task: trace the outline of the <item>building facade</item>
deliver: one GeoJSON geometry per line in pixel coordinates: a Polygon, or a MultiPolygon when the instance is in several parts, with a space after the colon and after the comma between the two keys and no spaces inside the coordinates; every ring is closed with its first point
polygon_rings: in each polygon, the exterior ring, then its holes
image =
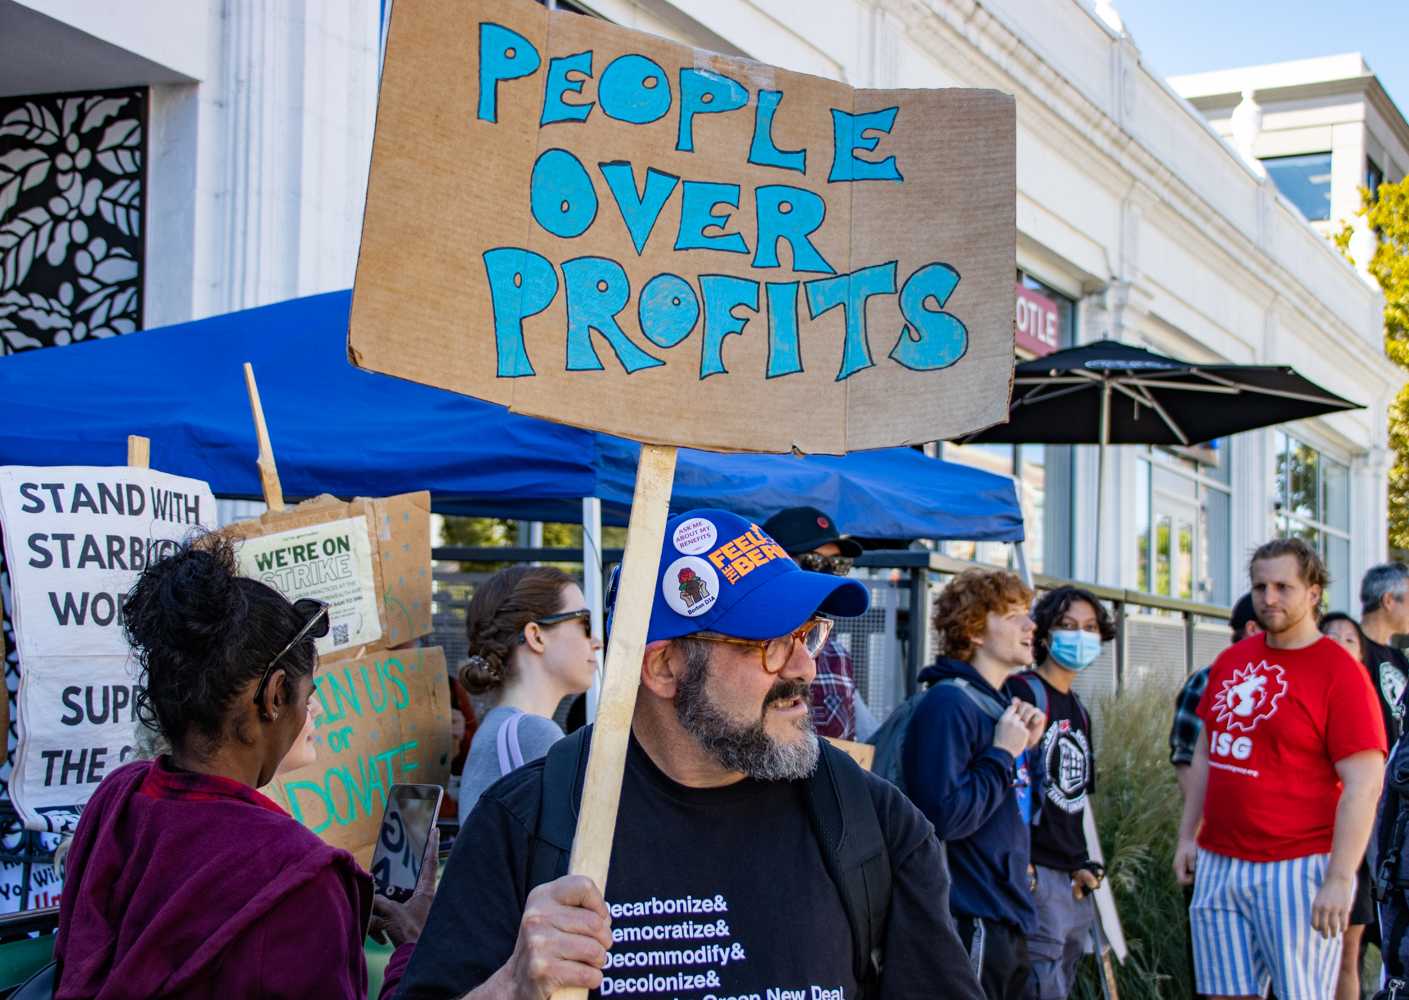
{"type": "MultiPolygon", "coordinates": [[[[1335,576],[1330,603],[1354,610],[1356,583],[1366,567],[1385,557],[1386,408],[1405,376],[1383,356],[1381,296],[1324,236],[1359,207],[1355,186],[1368,175],[1398,180],[1407,166],[1404,119],[1359,58],[1262,68],[1268,75],[1228,83],[1177,81],[1194,103],[1143,65],[1137,41],[1123,30],[1111,5],[1013,0],[835,0],[822,18],[808,5],[777,0],[722,4],[693,0],[593,0],[593,12],[629,26],[863,87],[988,86],[1016,94],[1018,116],[1018,272],[1019,332],[1032,308],[1050,310],[1059,346],[1110,337],[1197,362],[1288,364],[1364,409],[1181,450],[1113,448],[1107,509],[1097,512],[1095,448],[941,446],[941,455],[1017,476],[1026,508],[1031,565],[1048,573],[1227,606],[1245,590],[1245,560],[1254,545],[1277,533],[1300,533],[1321,547],[1335,576]],[[1263,106],[1256,156],[1333,152],[1336,183],[1324,220],[1307,219],[1288,181],[1240,154],[1225,122],[1250,86],[1263,106]],[[1097,567],[1095,531],[1104,533],[1097,567]]],[[[1371,234],[1360,227],[1351,250],[1363,262],[1371,234]]],[[[956,554],[996,557],[976,546],[950,543],[956,554]]]]}

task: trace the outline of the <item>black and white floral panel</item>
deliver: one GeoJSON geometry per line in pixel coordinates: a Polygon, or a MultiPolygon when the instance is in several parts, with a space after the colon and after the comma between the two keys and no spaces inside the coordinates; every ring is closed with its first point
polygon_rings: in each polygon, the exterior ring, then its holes
{"type": "MultiPolygon", "coordinates": [[[[138,88],[85,94],[63,94],[0,98],[0,355],[127,333],[141,328],[147,89],[138,88]]],[[[8,750],[0,767],[0,914],[55,903],[59,884],[50,865],[58,836],[24,831],[8,802],[8,782],[16,741],[18,668],[8,576],[0,549],[0,654],[10,712],[9,732],[0,733],[8,750]]]]}
{"type": "Polygon", "coordinates": [[[0,355],[131,332],[142,327],[142,281],[147,89],[141,88],[85,94],[65,94],[0,98],[0,355]]]}

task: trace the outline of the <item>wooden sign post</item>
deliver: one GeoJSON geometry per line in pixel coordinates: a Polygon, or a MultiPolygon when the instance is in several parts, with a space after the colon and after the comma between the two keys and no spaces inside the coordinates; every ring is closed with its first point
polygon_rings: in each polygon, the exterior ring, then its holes
{"type": "Polygon", "coordinates": [[[282,511],[285,506],[280,482],[273,454],[272,447],[252,366],[247,361],[243,367],[258,444],[257,465],[266,504],[270,511],[282,511]]]}
{"type": "Polygon", "coordinates": [[[600,886],[606,885],[620,789],[654,592],[655,578],[662,549],[676,459],[675,447],[644,445],[639,462],[614,617],[612,640],[606,655],[603,684],[585,778],[581,809],[570,860],[570,872],[591,877],[600,886]]]}
{"type": "Polygon", "coordinates": [[[572,867],[605,887],[622,772],[667,510],[676,446],[731,451],[831,453],[945,439],[1006,419],[1012,366],[1015,247],[1015,110],[1012,96],[985,90],[867,90],[695,49],[525,0],[422,0],[393,8],[347,346],[353,365],[496,402],[515,411],[631,438],[644,443],[572,867]]]}

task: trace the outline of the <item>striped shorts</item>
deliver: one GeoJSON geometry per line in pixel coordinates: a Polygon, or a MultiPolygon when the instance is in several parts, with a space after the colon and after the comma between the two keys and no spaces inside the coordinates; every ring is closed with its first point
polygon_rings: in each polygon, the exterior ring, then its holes
{"type": "Polygon", "coordinates": [[[1230,996],[1264,996],[1270,981],[1279,1000],[1324,1000],[1334,995],[1341,950],[1341,937],[1324,938],[1311,927],[1311,908],[1326,873],[1328,853],[1274,862],[1252,862],[1198,850],[1194,889],[1190,910],[1196,984],[1200,994],[1230,996]]]}

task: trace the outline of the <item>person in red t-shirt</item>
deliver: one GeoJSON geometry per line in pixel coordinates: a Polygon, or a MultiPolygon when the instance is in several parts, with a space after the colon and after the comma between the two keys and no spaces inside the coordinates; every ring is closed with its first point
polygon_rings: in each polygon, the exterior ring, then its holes
{"type": "Polygon", "coordinates": [[[1279,1000],[1324,1000],[1334,994],[1341,945],[1355,891],[1355,875],[1371,832],[1387,748],[1383,719],[1364,669],[1339,645],[1318,632],[1316,611],[1329,578],[1318,554],[1298,538],[1268,541],[1255,552],[1249,566],[1256,617],[1267,631],[1234,644],[1214,661],[1198,712],[1205,728],[1196,748],[1174,864],[1179,882],[1195,886],[1190,912],[1198,992],[1214,997],[1260,997],[1270,982],[1279,1000]]]}

